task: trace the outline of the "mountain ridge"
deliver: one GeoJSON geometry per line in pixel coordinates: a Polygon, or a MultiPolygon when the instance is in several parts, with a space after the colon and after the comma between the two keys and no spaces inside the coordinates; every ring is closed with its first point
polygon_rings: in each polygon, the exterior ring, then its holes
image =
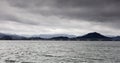
{"type": "MultiPolygon", "coordinates": [[[[77,41],[120,41],[120,36],[110,37],[106,36],[96,32],[90,32],[92,33],[88,33],[86,34],[81,36],[67,35],[59,35],[59,33],[57,37],[57,35],[49,38],[42,37],[40,36],[41,35],[28,37],[16,35],[12,34],[14,35],[10,34],[8,34],[0,33],[0,40],[64,40],[77,41]],[[70,36],[72,37],[69,37],[70,36]]],[[[50,35],[45,35],[48,36],[50,35]]]]}

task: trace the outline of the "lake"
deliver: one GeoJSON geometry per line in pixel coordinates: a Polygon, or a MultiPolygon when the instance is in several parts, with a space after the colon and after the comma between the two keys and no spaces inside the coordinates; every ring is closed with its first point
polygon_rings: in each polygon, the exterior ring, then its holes
{"type": "Polygon", "coordinates": [[[103,42],[105,41],[0,41],[0,63],[120,63],[120,42],[109,41],[103,42]]]}

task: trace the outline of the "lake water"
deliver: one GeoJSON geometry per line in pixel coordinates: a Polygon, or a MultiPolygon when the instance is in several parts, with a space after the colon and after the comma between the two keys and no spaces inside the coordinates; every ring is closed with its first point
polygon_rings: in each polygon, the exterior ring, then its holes
{"type": "Polygon", "coordinates": [[[120,42],[112,42],[95,41],[97,42],[89,41],[0,41],[0,63],[120,63],[120,42]]]}

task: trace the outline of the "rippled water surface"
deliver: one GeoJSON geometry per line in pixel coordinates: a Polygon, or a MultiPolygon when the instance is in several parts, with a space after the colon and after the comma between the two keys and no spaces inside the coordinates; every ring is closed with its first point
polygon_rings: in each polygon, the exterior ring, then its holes
{"type": "Polygon", "coordinates": [[[120,63],[120,42],[100,42],[96,41],[98,42],[86,41],[88,42],[82,41],[0,41],[0,63],[120,63]]]}

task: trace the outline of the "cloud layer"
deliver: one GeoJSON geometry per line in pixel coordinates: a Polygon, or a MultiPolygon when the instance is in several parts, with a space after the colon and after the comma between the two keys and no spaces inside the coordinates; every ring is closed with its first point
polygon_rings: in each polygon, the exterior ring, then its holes
{"type": "Polygon", "coordinates": [[[58,33],[65,34],[74,34],[79,35],[84,34],[90,32],[94,32],[94,31],[109,35],[120,35],[119,29],[120,27],[119,22],[120,24],[120,7],[119,9],[120,1],[118,0],[0,0],[0,32],[10,33],[21,34],[60,34],[58,33]]]}

